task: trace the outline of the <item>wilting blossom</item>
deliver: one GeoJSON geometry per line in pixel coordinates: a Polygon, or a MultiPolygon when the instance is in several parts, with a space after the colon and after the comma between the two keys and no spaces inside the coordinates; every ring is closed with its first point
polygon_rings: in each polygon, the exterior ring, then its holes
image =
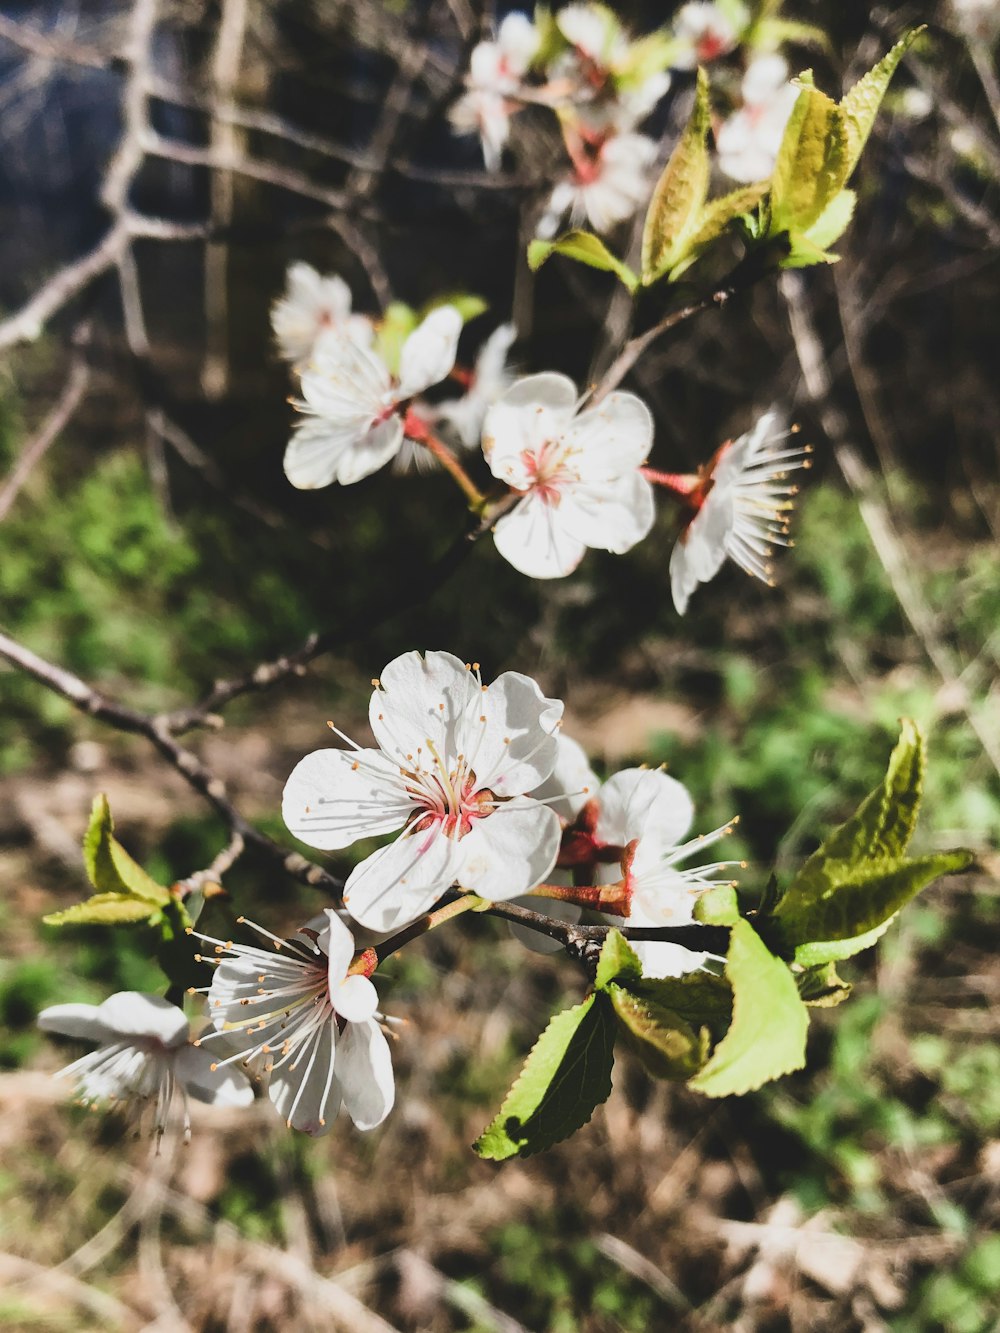
{"type": "Polygon", "coordinates": [[[502,556],[523,573],[536,578],[562,577],[574,570],[588,547],[623,553],[649,533],[655,515],[651,487],[640,471],[652,443],[653,423],[649,410],[636,396],[625,392],[610,393],[599,406],[579,411],[575,386],[565,375],[542,373],[518,380],[488,412],[483,431],[483,449],[493,475],[522,495],[522,500],[495,525],[494,541],[502,556]]]}
{"type": "Polygon", "coordinates": [[[798,96],[798,90],[788,79],[788,65],[780,55],[765,55],[754,60],[747,69],[742,82],[743,106],[727,118],[717,132],[716,141],[720,170],[741,184],[767,180],[773,171],[786,126],[798,96]]]}
{"type": "Polygon", "coordinates": [[[402,344],[398,376],[393,374],[375,350],[360,346],[344,335],[325,337],[316,346],[311,364],[301,373],[302,402],[297,405],[306,415],[288,444],[284,459],[285,475],[294,486],[304,489],[357,482],[387,464],[398,452],[403,441],[405,411],[410,399],[447,377],[453,368],[463,319],[454,306],[444,305],[432,311],[402,344]]]}
{"type": "Polygon", "coordinates": [[[197,936],[216,947],[214,957],[203,958],[217,969],[207,993],[215,1034],[236,1052],[211,1066],[220,1072],[238,1061],[267,1076],[269,1099],[289,1126],[317,1137],[329,1131],[342,1104],[359,1130],[373,1129],[386,1118],[394,1102],[394,1080],[388,1044],[377,1019],[378,997],[373,983],[363,971],[351,971],[355,955],[354,938],[333,909],[326,909],[314,928],[303,927],[296,938],[283,940],[248,922],[272,946],[264,948],[197,936]]]}
{"type": "Polygon", "coordinates": [[[596,147],[582,147],[575,156],[571,175],[554,187],[536,229],[539,237],[548,238],[556,234],[563,219],[568,215],[571,225],[578,226],[588,223],[596,232],[606,233],[635,214],[647,202],[650,191],[650,170],[656,157],[656,144],[646,136],[635,133],[622,133],[603,138],[596,147]]]}
{"type": "Polygon", "coordinates": [[[174,1094],[178,1089],[183,1099],[185,1132],[189,1132],[187,1097],[232,1108],[251,1104],[254,1094],[248,1081],[240,1071],[215,1069],[210,1056],[189,1041],[189,1023],[182,1010],[161,996],[125,990],[112,995],[101,1004],[71,1003],[47,1007],[37,1017],[41,1030],[98,1045],[96,1049],[61,1070],[59,1076],[74,1078],[79,1099],[85,1104],[124,1103],[134,1106],[153,1105],[155,1130],[162,1136],[174,1094]]]}
{"type": "Polygon", "coordinates": [[[676,68],[692,69],[697,65],[707,64],[731,51],[736,45],[745,22],[737,26],[718,4],[712,3],[696,2],[684,4],[676,15],[673,26],[677,44],[673,62],[676,68]]]}
{"type": "Polygon", "coordinates": [[[478,43],[472,52],[466,91],[451,108],[448,119],[459,133],[479,133],[485,164],[489,170],[499,169],[503,148],[509,136],[511,110],[517,105],[510,100],[518,91],[538,49],[540,36],[530,19],[523,13],[511,13],[501,23],[495,40],[478,43]]]}
{"type": "Polygon", "coordinates": [[[465,394],[460,398],[445,400],[427,409],[435,421],[446,423],[454,432],[463,446],[470,449],[479,447],[486,412],[510,386],[513,378],[507,366],[507,355],[517,335],[514,325],[507,323],[499,326],[484,343],[477,357],[465,394]]]}
{"type": "Polygon", "coordinates": [[[544,804],[525,796],[550,774],[556,757],[556,734],[563,703],[544,697],[532,678],[506,671],[487,687],[477,671],[447,652],[406,653],[388,663],[371,697],[369,720],[379,749],[363,749],[347,739],[350,749],[327,748],[307,755],[294,769],[284,789],[282,813],[290,831],[309,845],[325,850],[344,848],[360,839],[403,830],[396,840],[368,856],[351,872],[344,890],[344,903],[355,920],[374,930],[394,930],[424,913],[454,884],[494,901],[521,895],[545,879],[559,852],[559,818],[544,804]]]}
{"type": "Polygon", "coordinates": [[[307,263],[299,262],[291,265],[287,272],[285,293],[273,306],[271,320],[281,357],[299,367],[309,360],[319,339],[330,332],[342,334],[358,345],[366,347],[371,344],[374,334],[373,321],[367,317],[352,313],[352,299],[349,287],[338,275],[323,276],[307,263]]]}
{"type": "Polygon", "coordinates": [[[784,447],[790,433],[779,429],[777,413],[768,411],[747,434],[723,445],[683,497],[688,506],[688,516],[670,559],[671,591],[677,612],[683,615],[695,586],[714,578],[727,556],[749,574],[771,585],[773,546],[788,546],[788,521],[798,487],[787,483],[788,471],[809,466],[809,446],[784,447]]]}

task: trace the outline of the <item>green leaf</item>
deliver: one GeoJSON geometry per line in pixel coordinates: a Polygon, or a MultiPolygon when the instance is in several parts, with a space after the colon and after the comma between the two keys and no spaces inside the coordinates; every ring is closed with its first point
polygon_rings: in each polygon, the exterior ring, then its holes
{"type": "Polygon", "coordinates": [[[845,181],[853,170],[867,141],[886,91],[898,65],[914,41],[925,30],[926,24],[912,30],[893,46],[886,56],[855,84],[841,100],[840,107],[844,119],[847,139],[847,148],[845,181]]]}
{"type": "Polygon", "coordinates": [[[733,991],[733,1019],[728,1032],[716,1048],[707,1064],[690,1082],[691,1087],[711,1097],[743,1094],[804,1065],[808,1015],[789,968],[771,953],[747,921],[739,919],[733,927],[725,971],[733,991]]]}
{"type": "Polygon", "coordinates": [[[671,35],[663,30],[659,30],[631,42],[623,57],[617,61],[613,73],[613,79],[616,89],[626,92],[645,83],[652,77],[670,67],[675,43],[671,35]]]}
{"type": "Polygon", "coordinates": [[[779,267],[786,269],[800,268],[823,264],[839,263],[839,256],[825,250],[810,240],[808,233],[798,232],[786,233],[789,242],[788,251],[780,258],[779,267]]]}
{"type": "Polygon", "coordinates": [[[685,259],[672,266],[670,272],[670,281],[676,281],[731,224],[756,206],[769,189],[767,181],[741,187],[706,204],[698,217],[695,228],[687,241],[685,259]]]}
{"type": "Polygon", "coordinates": [[[847,176],[847,136],[843,116],[837,104],[813,86],[810,73],[800,76],[801,88],[784,133],[771,183],[771,235],[786,231],[793,234],[807,232],[842,188],[847,176]]]}
{"type": "MultiPolygon", "coordinates": [[[[825,891],[827,886],[826,862],[840,862],[850,865],[869,859],[901,858],[906,849],[918,817],[926,759],[925,742],[913,720],[903,718],[899,740],[893,749],[883,781],[867,795],[852,817],[832,832],[820,847],[802,865],[776,909],[775,916],[799,911],[799,903],[825,891]]],[[[812,939],[828,937],[813,935],[812,939]]]]}
{"type": "Polygon", "coordinates": [[[708,77],[699,67],[694,104],[687,125],[680,137],[655,188],[644,223],[641,268],[643,284],[648,285],[661,277],[685,256],[687,239],[696,228],[707,195],[710,175],[710,158],[707,145],[711,116],[708,77]]]}
{"type": "Polygon", "coordinates": [[[94,798],[91,816],[83,841],[83,857],[88,877],[92,885],[103,894],[122,894],[141,900],[148,905],[165,905],[172,900],[168,890],[155,882],[132,858],[112,835],[114,826],[106,796],[100,794],[94,798]]]}
{"type": "Polygon", "coordinates": [[[812,967],[804,971],[795,978],[800,997],[807,1006],[828,1008],[837,1006],[849,997],[852,989],[851,985],[840,978],[832,961],[823,966],[812,967]]]}
{"type": "Polygon", "coordinates": [[[710,1035],[706,1028],[697,1031],[680,1016],[650,998],[640,995],[612,982],[608,992],[626,1042],[653,1076],[658,1078],[686,1080],[703,1067],[708,1055],[710,1035]]]}
{"type": "Polygon", "coordinates": [[[93,896],[89,899],[66,909],[45,915],[42,919],[44,924],[58,926],[74,924],[100,924],[105,925],[135,923],[146,920],[159,910],[155,905],[126,893],[104,892],[93,896]]]}
{"type": "Polygon", "coordinates": [[[808,23],[780,18],[764,18],[754,23],[750,32],[745,40],[752,48],[772,52],[785,43],[815,47],[832,54],[832,44],[828,36],[821,28],[808,23]]]}
{"type": "Polygon", "coordinates": [[[639,278],[629,267],[611,253],[597,236],[582,230],[573,230],[552,241],[535,240],[530,243],[527,254],[529,268],[536,272],[552,254],[558,254],[597,269],[614,273],[632,294],[639,286],[639,278]]]}
{"type": "Polygon", "coordinates": [[[846,230],[853,216],[857,197],[855,192],[845,188],[839,192],[827,206],[817,220],[808,230],[806,235],[810,242],[825,251],[841,237],[846,230]]]}
{"type": "Polygon", "coordinates": [[[872,930],[848,939],[840,940],[812,941],[795,947],[794,960],[797,964],[809,968],[844,960],[873,946],[886,931],[895,919],[894,914],[872,930]]]}
{"type": "Polygon", "coordinates": [[[694,904],[693,913],[695,920],[702,924],[729,926],[734,924],[739,918],[739,907],[738,898],[735,888],[729,885],[721,885],[700,895],[694,904]]]}
{"type": "Polygon", "coordinates": [[[608,997],[596,991],[580,1004],[553,1017],[533,1048],[499,1112],[473,1147],[482,1158],[498,1161],[532,1155],[564,1139],[590,1120],[593,1110],[610,1095],[615,1023],[608,997]]]}
{"type": "Polygon", "coordinates": [[[639,979],[642,974],[642,966],[639,958],[626,939],[617,929],[611,929],[605,938],[600,954],[594,983],[596,990],[604,990],[615,980],[620,978],[639,979]]]}
{"type": "Polygon", "coordinates": [[[469,293],[457,292],[437,297],[421,308],[418,319],[421,321],[433,311],[446,305],[451,305],[457,309],[464,325],[489,310],[489,303],[479,295],[469,293]]]}
{"type": "Polygon", "coordinates": [[[707,972],[693,972],[677,978],[645,978],[627,988],[635,994],[675,1013],[694,1028],[707,1028],[713,1040],[721,1040],[729,1029],[732,1019],[733,998],[731,986],[723,977],[707,972]]]}
{"type": "Polygon", "coordinates": [[[852,953],[869,946],[877,937],[861,940],[882,926],[925,887],[937,878],[965,869],[972,860],[971,852],[956,850],[911,859],[869,859],[859,862],[827,861],[821,876],[813,879],[807,892],[788,893],[779,905],[774,918],[779,927],[781,940],[790,948],[794,948],[796,960],[806,962],[819,961],[820,946],[799,956],[799,948],[817,942],[849,941],[858,946],[852,953]]]}
{"type": "Polygon", "coordinates": [[[419,323],[419,316],[414,309],[402,302],[394,301],[387,305],[382,320],[378,323],[375,340],[375,349],[392,374],[398,374],[402,345],[419,323]]]}

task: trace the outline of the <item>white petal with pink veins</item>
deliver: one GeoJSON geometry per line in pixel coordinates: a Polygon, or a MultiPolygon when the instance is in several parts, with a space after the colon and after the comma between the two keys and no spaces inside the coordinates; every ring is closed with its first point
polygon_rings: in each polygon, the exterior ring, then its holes
{"type": "Polygon", "coordinates": [[[559,520],[558,511],[537,495],[528,494],[509,515],[505,515],[494,528],[494,542],[498,551],[516,569],[530,577],[545,579],[563,577],[571,573],[580,562],[587,548],[584,542],[568,534],[559,520]]]}
{"type": "Polygon", "coordinates": [[[294,768],[285,785],[282,801],[282,816],[289,830],[310,846],[325,850],[340,849],[363,837],[372,837],[400,829],[414,808],[396,766],[377,750],[342,750],[330,747],[305,756],[294,768]]]}
{"type": "Polygon", "coordinates": [[[558,855],[561,833],[558,817],[547,807],[516,799],[499,808],[492,816],[476,822],[461,842],[463,861],[458,875],[461,886],[491,901],[503,901],[523,894],[543,881],[553,867],[558,855]]]}
{"type": "Polygon", "coordinates": [[[436,828],[407,834],[369,856],[352,871],[345,885],[344,902],[351,914],[363,925],[374,930],[395,931],[428,911],[455,881],[457,872],[462,863],[461,842],[448,838],[436,828]]]}
{"type": "Polygon", "coordinates": [[[475,773],[477,789],[489,788],[498,796],[506,797],[524,794],[547,776],[555,762],[557,750],[556,733],[563,710],[562,701],[545,698],[534,679],[515,672],[505,672],[480,694],[478,718],[470,727],[466,754],[475,773]]]}

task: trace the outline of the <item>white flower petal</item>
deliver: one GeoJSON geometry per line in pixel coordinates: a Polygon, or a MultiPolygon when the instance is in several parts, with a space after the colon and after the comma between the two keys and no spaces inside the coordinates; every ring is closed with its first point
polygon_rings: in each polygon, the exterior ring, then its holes
{"type": "Polygon", "coordinates": [[[654,423],[650,410],[636,395],[626,392],[616,392],[609,395],[599,406],[582,411],[565,431],[565,442],[577,453],[581,474],[589,481],[603,481],[638,468],[646,462],[653,440],[654,423]]]}
{"type": "Polygon", "coordinates": [[[535,494],[528,494],[511,513],[500,519],[493,531],[494,542],[499,553],[520,572],[530,577],[547,579],[567,576],[577,567],[586,550],[585,542],[569,535],[560,523],[557,508],[535,494]]]}
{"type": "Polygon", "coordinates": [[[188,1021],[181,1010],[162,996],[130,991],[114,993],[98,1007],[96,1016],[99,1022],[116,1034],[125,1037],[144,1037],[154,1039],[166,1047],[178,1046],[187,1041],[189,1030],[188,1021]]]}
{"type": "Polygon", "coordinates": [[[392,383],[390,373],[384,362],[374,351],[359,345],[345,334],[339,333],[324,338],[315,345],[311,364],[301,377],[303,397],[314,411],[340,418],[343,414],[360,413],[376,414],[384,404],[392,383]]]}
{"type": "Polygon", "coordinates": [[[331,1000],[337,1015],[351,1023],[362,1022],[372,1017],[378,1008],[378,994],[370,979],[358,974],[346,977],[336,988],[331,987],[331,1000]]]}
{"type": "Polygon", "coordinates": [[[466,754],[475,773],[478,789],[490,788],[497,796],[507,797],[526,793],[547,777],[555,763],[557,752],[557,727],[563,712],[562,701],[545,698],[535,680],[516,672],[504,672],[479,695],[475,719],[470,718],[462,735],[458,738],[460,751],[466,754]]]}
{"type": "Polygon", "coordinates": [[[672,551],[670,565],[672,595],[678,614],[684,614],[690,594],[699,583],[707,582],[717,574],[726,557],[726,544],[734,522],[733,498],[729,487],[717,483],[709,493],[703,505],[685,530],[681,534],[672,551]]]}
{"type": "MultiPolygon", "coordinates": [[[[687,949],[675,943],[655,941],[631,941],[632,947],[640,959],[644,977],[660,979],[678,977],[701,968],[708,958],[708,954],[687,949]]],[[[629,924],[639,924],[632,920],[629,924]]]]}
{"type": "Polygon", "coordinates": [[[649,533],[655,518],[655,508],[651,484],[637,470],[630,474],[611,479],[601,484],[585,484],[569,488],[555,514],[554,520],[560,523],[568,537],[584,542],[589,547],[621,554],[629,550],[649,533]]]}
{"type": "Polygon", "coordinates": [[[329,908],[324,910],[326,923],[317,940],[317,944],[327,956],[327,981],[329,993],[331,997],[344,981],[354,956],[355,946],[352,934],[334,909],[329,908]]]}
{"type": "Polygon", "coordinates": [[[43,1030],[79,1040],[103,1043],[114,1040],[115,1034],[112,1028],[97,1018],[98,1006],[84,1003],[68,1003],[49,1007],[38,1013],[37,1024],[43,1030]]]}
{"type": "Polygon", "coordinates": [[[460,313],[454,306],[444,305],[432,311],[404,342],[400,356],[400,369],[397,401],[411,397],[446,378],[453,368],[463,321],[460,313]]]}
{"type": "Polygon", "coordinates": [[[588,801],[597,796],[601,786],[600,781],[590,765],[588,757],[580,744],[559,730],[556,739],[557,748],[555,764],[551,775],[531,791],[531,797],[542,800],[562,818],[572,821],[588,801]]]}
{"type": "Polygon", "coordinates": [[[347,453],[358,446],[367,433],[370,424],[367,420],[358,425],[336,425],[325,417],[306,417],[298,424],[286,448],[283,463],[283,470],[288,481],[298,489],[318,489],[329,485],[338,479],[338,474],[347,453]]]}
{"type": "Polygon", "coordinates": [[[627,769],[613,775],[601,788],[596,833],[600,841],[623,846],[635,839],[654,833],[668,844],[678,844],[685,838],[693,820],[694,808],[690,795],[680,782],[659,770],[627,769]]]}
{"type": "Polygon", "coordinates": [[[394,831],[403,826],[413,807],[397,768],[380,751],[366,750],[352,751],[330,748],[309,753],[295,766],[285,785],[282,800],[282,816],[290,832],[310,846],[325,850],[343,849],[362,837],[372,837],[394,831]]]}
{"type": "Polygon", "coordinates": [[[268,1090],[269,1097],[279,1114],[294,1128],[315,1137],[329,1132],[340,1106],[340,1090],[334,1072],[337,1040],[335,1023],[327,1022],[318,1027],[315,1034],[296,1055],[291,1064],[280,1065],[272,1073],[268,1090]]]}
{"type": "Polygon", "coordinates": [[[391,844],[374,852],[353,870],[345,885],[344,902],[351,914],[363,925],[374,930],[393,931],[409,923],[430,909],[455,880],[458,867],[462,864],[461,843],[448,838],[435,829],[403,835],[391,844]]]}
{"type": "Polygon", "coordinates": [[[382,1123],[392,1108],[394,1101],[394,1080],[388,1043],[377,1023],[371,1020],[366,1022],[348,1023],[340,1038],[338,1056],[338,1073],[345,1108],[358,1130],[370,1130],[382,1123]]]}
{"type": "Polygon", "coordinates": [[[215,1058],[207,1049],[187,1044],[179,1049],[174,1059],[173,1071],[178,1081],[189,1095],[201,1101],[224,1107],[244,1107],[252,1104],[254,1097],[253,1089],[248,1079],[239,1069],[229,1065],[212,1069],[215,1058]]]}
{"type": "Polygon", "coordinates": [[[560,438],[572,419],[578,397],[575,385],[565,376],[553,373],[543,373],[522,378],[511,385],[488,411],[483,427],[483,450],[494,476],[516,489],[523,490],[533,484],[536,475],[527,458],[537,454],[547,440],[560,438]]]}
{"type": "Polygon", "coordinates": [[[413,650],[392,660],[381,673],[380,682],[370,701],[369,719],[372,730],[383,751],[396,763],[412,771],[418,765],[426,770],[437,771],[437,762],[428,746],[428,740],[443,762],[463,752],[466,720],[482,711],[478,706],[480,687],[478,679],[452,653],[433,651],[422,654],[413,650]]]}
{"type": "Polygon", "coordinates": [[[525,13],[514,12],[507,15],[500,24],[496,43],[503,56],[506,68],[513,74],[519,76],[526,72],[539,48],[541,35],[538,29],[525,13]]]}
{"type": "Polygon", "coordinates": [[[521,798],[503,805],[490,816],[475,823],[472,829],[460,842],[463,855],[459,876],[461,886],[491,901],[503,901],[523,894],[543,881],[555,864],[561,839],[561,830],[558,818],[552,810],[521,798]]]}

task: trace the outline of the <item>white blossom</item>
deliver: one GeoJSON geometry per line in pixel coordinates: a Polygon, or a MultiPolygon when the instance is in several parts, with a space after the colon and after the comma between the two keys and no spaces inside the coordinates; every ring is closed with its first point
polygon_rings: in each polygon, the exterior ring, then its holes
{"type": "MultiPolygon", "coordinates": [[[[686,841],[695,811],[690,795],[680,782],[659,770],[627,769],[612,776],[597,793],[598,817],[594,828],[598,842],[627,848],[625,884],[630,896],[628,926],[673,927],[694,923],[693,908],[699,896],[714,886],[731,883],[729,877],[718,879],[718,873],[734,865],[731,861],[680,869],[678,864],[731,832],[734,820],[721,828],[686,841]]],[[[709,956],[668,941],[630,941],[642,963],[644,975],[656,977],[677,976],[702,966],[709,956]]],[[[622,876],[619,866],[599,865],[597,871],[598,882],[611,883],[622,876]]]]}
{"type": "Polygon", "coordinates": [[[182,1010],[161,996],[131,991],[114,993],[100,1005],[81,1003],[61,1004],[44,1009],[38,1016],[38,1025],[45,1031],[96,1044],[98,1048],[61,1070],[59,1076],[74,1078],[80,1102],[90,1105],[120,1102],[135,1105],[153,1103],[155,1130],[162,1136],[175,1090],[179,1089],[184,1103],[184,1130],[189,1133],[187,1096],[219,1106],[245,1106],[253,1102],[253,1090],[240,1071],[214,1069],[211,1057],[189,1041],[189,1023],[182,1010]]]}
{"type": "Polygon", "coordinates": [[[671,554],[670,573],[673,600],[678,613],[683,615],[695,586],[713,579],[727,556],[747,573],[771,584],[773,545],[788,546],[788,518],[798,487],[786,484],[789,470],[809,467],[809,447],[783,448],[789,433],[778,429],[777,413],[764,414],[750,432],[722,446],[704,472],[688,498],[692,513],[671,554]]]}
{"type": "Polygon", "coordinates": [[[296,938],[282,940],[254,923],[246,922],[271,943],[270,949],[197,936],[216,947],[214,957],[203,959],[217,968],[207,993],[209,1009],[216,1032],[236,1053],[213,1064],[220,1071],[238,1061],[268,1076],[268,1097],[289,1126],[317,1137],[329,1131],[342,1103],[357,1128],[368,1131],[384,1121],[394,1102],[394,1080],[388,1044],[377,1019],[378,995],[368,975],[350,971],[355,955],[355,940],[334,909],[326,909],[316,928],[303,927],[296,938]]]}
{"type": "Polygon", "coordinates": [[[479,447],[484,422],[487,411],[511,385],[513,378],[507,366],[507,354],[517,335],[514,325],[507,323],[499,326],[484,343],[478,355],[466,393],[461,398],[445,400],[428,410],[435,420],[445,422],[454,432],[463,446],[469,449],[479,447]]]}
{"type": "Polygon", "coordinates": [[[302,401],[298,406],[307,415],[296,430],[285,452],[284,469],[289,482],[302,489],[357,482],[388,463],[398,453],[404,437],[404,411],[410,399],[447,377],[454,364],[463,319],[455,306],[445,305],[433,310],[403,343],[398,376],[392,374],[380,355],[340,334],[319,340],[311,363],[301,374],[302,401]]]}
{"type": "Polygon", "coordinates": [[[640,471],[652,443],[653,423],[649,409],[632,393],[610,393],[599,406],[578,412],[576,388],[568,378],[551,372],[522,378],[488,411],[483,433],[483,450],[494,476],[522,495],[521,501],[495,525],[494,541],[502,556],[523,573],[536,578],[562,577],[574,570],[588,547],[623,553],[648,534],[655,515],[651,487],[640,471]]]}
{"type": "Polygon", "coordinates": [[[718,4],[702,2],[684,3],[674,19],[674,31],[678,44],[673,63],[677,68],[692,69],[701,64],[706,64],[729,52],[735,47],[749,15],[737,26],[718,4]]]}
{"type": "Polygon", "coordinates": [[[447,652],[408,652],[388,663],[372,695],[368,717],[379,749],[363,749],[348,740],[349,750],[329,748],[307,755],[294,769],[284,789],[283,816],[290,831],[309,845],[326,850],[343,848],[360,839],[402,830],[401,837],[362,860],[347,879],[343,901],[354,918],[373,930],[393,930],[424,914],[454,883],[489,900],[509,900],[542,882],[556,860],[560,836],[559,820],[551,809],[526,795],[550,774],[556,758],[556,732],[563,704],[544,697],[532,678],[506,671],[487,687],[477,672],[447,652]]]}
{"type": "Polygon", "coordinates": [[[450,109],[449,120],[458,133],[479,133],[487,169],[494,170],[500,167],[502,150],[509,136],[512,95],[516,95],[538,49],[540,35],[530,19],[522,13],[512,13],[502,21],[495,41],[480,42],[472,51],[466,91],[450,109]]]}
{"type": "Polygon", "coordinates": [[[780,55],[764,55],[754,60],[747,69],[742,82],[743,106],[728,117],[717,132],[716,141],[720,169],[731,178],[741,183],[749,183],[768,179],[773,171],[786,126],[798,96],[798,90],[788,79],[788,65],[780,55]]]}
{"type": "Polygon", "coordinates": [[[555,21],[562,36],[588,61],[599,69],[609,71],[623,60],[628,50],[628,41],[613,12],[606,8],[576,2],[564,7],[556,14],[555,21]]]}
{"type": "Polygon", "coordinates": [[[308,361],[320,337],[331,332],[343,334],[358,345],[368,347],[374,336],[373,320],[351,312],[352,299],[349,287],[338,275],[321,276],[310,264],[299,262],[290,265],[286,278],[286,292],[274,304],[271,315],[272,326],[281,356],[298,367],[308,361]]]}
{"type": "Polygon", "coordinates": [[[568,214],[573,227],[589,223],[598,233],[606,233],[619,223],[633,216],[648,199],[650,188],[649,173],[657,152],[655,141],[636,133],[620,133],[606,138],[592,151],[588,151],[575,162],[570,176],[555,185],[536,229],[539,237],[550,238],[556,234],[563,219],[568,214]]]}

